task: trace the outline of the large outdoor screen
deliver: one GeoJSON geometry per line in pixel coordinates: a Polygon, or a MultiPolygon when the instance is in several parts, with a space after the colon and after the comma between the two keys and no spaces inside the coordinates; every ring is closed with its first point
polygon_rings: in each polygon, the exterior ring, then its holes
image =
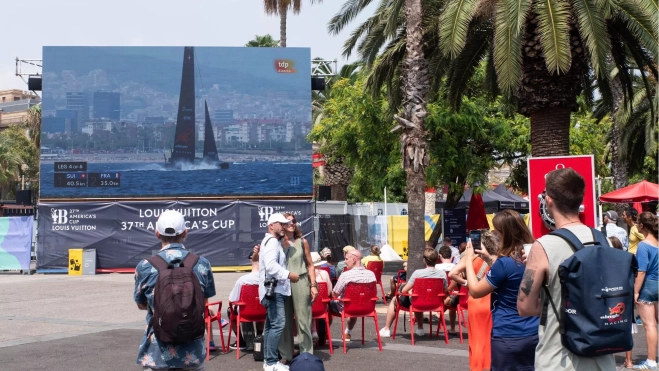
{"type": "Polygon", "coordinates": [[[312,190],[311,144],[305,139],[311,127],[310,51],[306,48],[174,47],[43,47],[43,102],[40,181],[40,198],[109,198],[310,195],[312,190]]]}

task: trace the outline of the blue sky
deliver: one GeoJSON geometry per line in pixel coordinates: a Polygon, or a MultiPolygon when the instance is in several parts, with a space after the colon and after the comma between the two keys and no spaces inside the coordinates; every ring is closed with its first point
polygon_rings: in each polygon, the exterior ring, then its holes
{"type": "MultiPolygon", "coordinates": [[[[6,32],[0,51],[0,90],[12,88],[26,89],[26,85],[15,74],[15,58],[28,59],[41,59],[43,46],[81,46],[85,45],[112,46],[242,46],[256,35],[270,34],[279,39],[279,18],[264,14],[262,0],[138,0],[92,0],[31,0],[28,5],[21,1],[3,2],[3,28],[6,32]]],[[[341,55],[343,43],[357,24],[366,19],[374,10],[374,4],[339,35],[333,36],[327,33],[327,23],[333,15],[337,13],[345,1],[326,0],[322,3],[311,5],[309,1],[303,1],[302,12],[298,15],[289,14],[287,32],[288,47],[311,47],[311,56],[339,60],[339,66],[346,61],[341,55]]]]}

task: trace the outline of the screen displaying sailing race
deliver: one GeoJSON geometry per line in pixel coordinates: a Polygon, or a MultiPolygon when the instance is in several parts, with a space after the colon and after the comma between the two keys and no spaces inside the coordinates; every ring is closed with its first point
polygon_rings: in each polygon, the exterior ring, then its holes
{"type": "Polygon", "coordinates": [[[43,81],[40,198],[106,198],[286,195],[312,195],[311,145],[306,138],[311,128],[311,114],[310,50],[305,48],[185,47],[43,47],[43,81]]]}

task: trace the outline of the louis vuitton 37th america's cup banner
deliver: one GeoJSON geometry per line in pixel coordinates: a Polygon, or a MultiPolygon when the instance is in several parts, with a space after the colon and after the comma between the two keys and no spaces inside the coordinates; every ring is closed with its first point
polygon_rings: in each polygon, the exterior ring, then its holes
{"type": "Polygon", "coordinates": [[[91,202],[43,203],[39,204],[37,259],[37,269],[55,269],[67,267],[68,249],[96,249],[97,269],[134,268],[138,262],[155,254],[160,248],[160,243],[155,236],[155,227],[158,217],[164,210],[171,209],[179,210],[185,217],[188,229],[188,236],[184,242],[187,249],[208,259],[214,267],[248,265],[248,256],[256,243],[260,243],[267,229],[267,220],[272,213],[281,212],[294,214],[305,236],[313,246],[313,203],[309,201],[139,201],[128,202],[91,202]]]}

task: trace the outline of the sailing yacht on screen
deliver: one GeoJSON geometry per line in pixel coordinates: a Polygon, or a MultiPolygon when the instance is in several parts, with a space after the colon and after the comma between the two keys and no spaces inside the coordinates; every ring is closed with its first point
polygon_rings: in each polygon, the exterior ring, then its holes
{"type": "Polygon", "coordinates": [[[203,154],[201,158],[196,158],[195,142],[195,119],[196,115],[195,108],[195,84],[194,47],[185,47],[184,52],[181,85],[174,143],[169,160],[165,157],[165,166],[168,168],[180,169],[185,166],[196,165],[213,166],[217,168],[225,169],[229,167],[228,163],[219,161],[215,139],[212,128],[207,102],[205,102],[205,130],[203,154]]]}

